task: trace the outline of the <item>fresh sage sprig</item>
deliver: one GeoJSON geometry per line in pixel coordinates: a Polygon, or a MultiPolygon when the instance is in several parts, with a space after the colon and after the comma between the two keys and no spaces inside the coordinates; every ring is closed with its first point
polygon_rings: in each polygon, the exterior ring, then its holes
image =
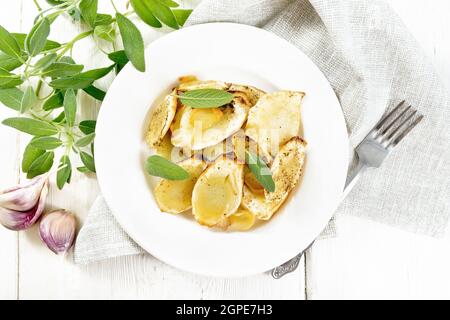
{"type": "Polygon", "coordinates": [[[142,36],[136,26],[128,19],[123,15],[119,13],[116,13],[116,17],[117,23],[123,39],[123,44],[125,49],[125,53],[128,58],[137,70],[144,72],[145,70],[144,48],[144,44],[142,36]]]}
{"type": "Polygon", "coordinates": [[[215,108],[220,107],[229,103],[233,100],[234,95],[224,90],[214,89],[197,89],[195,90],[187,91],[178,96],[182,104],[192,108],[215,108]]]}
{"type": "Polygon", "coordinates": [[[271,192],[275,192],[275,184],[270,170],[267,166],[265,162],[257,155],[251,152],[246,151],[246,162],[249,168],[256,178],[267,191],[271,192]]]}
{"type": "Polygon", "coordinates": [[[46,0],[48,6],[44,6],[41,0],[33,0],[38,10],[33,26],[27,34],[10,32],[0,25],[0,103],[18,112],[17,116],[3,120],[3,124],[28,134],[33,137],[25,149],[22,160],[22,171],[30,178],[48,172],[58,161],[57,185],[61,190],[66,183],[70,183],[72,172],[71,155],[76,154],[83,165],[76,167],[79,172],[95,172],[94,150],[96,121],[92,119],[80,119],[78,115],[78,97],[83,92],[101,102],[107,93],[96,85],[96,81],[110,74],[113,70],[117,74],[129,61],[138,71],[145,71],[144,44],[141,33],[132,21],[133,16],[138,17],[150,26],[158,28],[164,25],[177,29],[184,24],[192,10],[179,9],[177,2],[170,0],[133,0],[124,12],[119,12],[115,6],[115,15],[98,12],[98,0],[46,0]],[[83,64],[75,61],[72,56],[72,50],[81,40],[91,38],[107,56],[111,63],[87,71],[83,64]],[[62,17],[70,18],[85,25],[85,31],[66,41],[61,43],[49,39],[53,22],[62,17]],[[118,39],[124,50],[116,50],[118,39]],[[55,160],[55,154],[61,154],[60,158],[55,160]]]}
{"type": "Polygon", "coordinates": [[[153,155],[148,158],[145,164],[145,168],[148,174],[170,180],[183,180],[188,179],[190,175],[185,169],[174,163],[158,155],[153,155]]]}
{"type": "Polygon", "coordinates": [[[175,1],[169,0],[131,0],[130,2],[137,15],[147,24],[155,28],[160,28],[164,24],[174,29],[178,29],[183,25],[193,10],[187,9],[176,9],[179,5],[175,1]]]}

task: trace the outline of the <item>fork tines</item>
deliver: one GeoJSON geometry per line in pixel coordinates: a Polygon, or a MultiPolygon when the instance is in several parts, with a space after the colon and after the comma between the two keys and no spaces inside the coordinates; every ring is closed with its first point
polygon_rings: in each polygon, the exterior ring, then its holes
{"type": "Polygon", "coordinates": [[[373,130],[374,138],[379,140],[386,148],[393,148],[422,120],[424,116],[419,113],[404,101],[402,101],[391,111],[386,114],[378,123],[373,130]]]}

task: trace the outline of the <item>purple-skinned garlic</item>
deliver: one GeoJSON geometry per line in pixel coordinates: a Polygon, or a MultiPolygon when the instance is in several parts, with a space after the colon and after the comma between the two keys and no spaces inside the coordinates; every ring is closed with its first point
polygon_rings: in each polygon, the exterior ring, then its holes
{"type": "Polygon", "coordinates": [[[0,192],[0,224],[11,230],[17,231],[26,229],[32,226],[40,217],[44,209],[46,197],[48,193],[48,173],[34,178],[22,184],[0,192]]]}
{"type": "Polygon", "coordinates": [[[75,240],[76,228],[76,220],[73,214],[64,210],[56,210],[45,215],[41,220],[39,230],[40,237],[50,250],[57,254],[65,254],[72,246],[75,240]]]}

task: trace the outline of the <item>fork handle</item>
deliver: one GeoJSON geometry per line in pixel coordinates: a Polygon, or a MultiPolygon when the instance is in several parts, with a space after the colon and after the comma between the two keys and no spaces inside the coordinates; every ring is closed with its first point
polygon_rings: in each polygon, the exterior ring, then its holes
{"type": "Polygon", "coordinates": [[[346,181],[344,190],[338,205],[345,199],[348,194],[353,188],[359,179],[362,173],[367,169],[367,165],[363,161],[359,160],[356,166],[348,176],[346,181]]]}
{"type": "MultiPolygon", "coordinates": [[[[310,248],[314,242],[310,246],[296,256],[290,260],[272,270],[272,278],[279,279],[285,275],[292,272],[297,269],[301,258],[304,254],[306,250],[310,248]]],[[[347,178],[344,190],[340,199],[337,205],[339,205],[352,189],[354,187],[360,176],[365,170],[368,166],[362,161],[358,160],[357,166],[353,169],[351,173],[347,178]]]]}
{"type": "Polygon", "coordinates": [[[314,240],[308,247],[293,258],[281,265],[277,267],[272,270],[272,277],[276,279],[279,279],[285,275],[292,272],[296,270],[302,257],[307,250],[314,244],[314,240]]]}
{"type": "Polygon", "coordinates": [[[297,269],[298,266],[300,261],[306,250],[305,248],[305,250],[301,252],[296,256],[288,261],[279,266],[274,268],[272,271],[272,277],[275,279],[279,279],[285,275],[292,272],[297,269]]]}

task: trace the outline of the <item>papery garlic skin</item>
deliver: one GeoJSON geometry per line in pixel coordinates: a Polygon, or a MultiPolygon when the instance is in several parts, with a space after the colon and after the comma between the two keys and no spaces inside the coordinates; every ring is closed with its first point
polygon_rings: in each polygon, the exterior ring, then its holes
{"type": "Polygon", "coordinates": [[[64,254],[71,248],[75,240],[76,228],[76,219],[73,214],[64,210],[56,210],[45,215],[40,222],[39,233],[42,241],[46,244],[48,248],[56,254],[64,254]]]}
{"type": "Polygon", "coordinates": [[[0,224],[11,230],[17,231],[26,229],[32,226],[41,216],[44,210],[45,202],[48,192],[48,175],[41,175],[25,183],[6,190],[0,193],[0,224]]]}
{"type": "Polygon", "coordinates": [[[38,201],[40,197],[41,191],[48,179],[48,175],[41,175],[34,178],[14,187],[5,190],[0,193],[0,207],[20,211],[26,211],[31,209],[35,206],[38,201]]]}

